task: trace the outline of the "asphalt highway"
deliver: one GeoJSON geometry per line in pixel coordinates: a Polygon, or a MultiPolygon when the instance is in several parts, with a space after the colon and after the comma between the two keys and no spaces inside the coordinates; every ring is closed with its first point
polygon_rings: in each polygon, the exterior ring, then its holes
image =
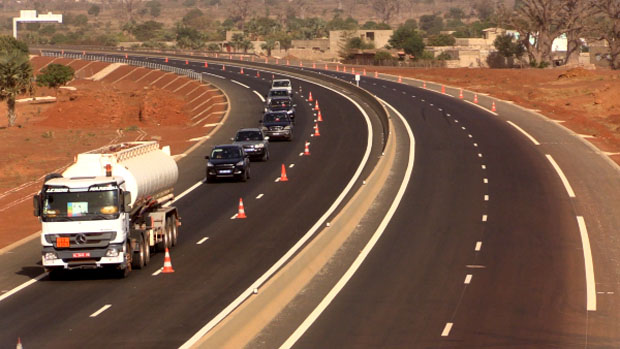
{"type": "MultiPolygon", "coordinates": [[[[183,218],[179,244],[170,251],[175,274],[155,274],[163,263],[163,254],[152,255],[150,266],[132,273],[128,279],[118,280],[98,271],[79,271],[69,274],[62,281],[52,281],[45,277],[0,302],[0,343],[13,345],[19,336],[26,347],[107,347],[113,346],[165,348],[178,347],[227,305],[281,257],[324,213],[344,188],[358,167],[365,151],[368,132],[364,119],[347,99],[314,85],[293,80],[297,109],[295,139],[291,142],[271,142],[271,160],[264,163],[252,162],[252,178],[246,183],[229,182],[202,184],[175,203],[183,218]],[[319,101],[324,120],[320,125],[320,137],[312,137],[314,116],[310,104],[304,100],[310,90],[319,101]],[[238,199],[243,197],[247,219],[230,219],[237,212],[238,199]],[[277,183],[282,163],[286,166],[289,182],[277,183]],[[311,156],[301,156],[306,141],[310,142],[311,156]]],[[[237,128],[257,126],[262,113],[262,102],[254,91],[264,96],[269,89],[271,76],[264,80],[229,69],[218,74],[221,78],[211,76],[213,83],[224,88],[232,101],[230,116],[218,133],[195,151],[179,161],[180,179],[175,191],[179,194],[203,179],[206,163],[203,157],[214,144],[229,143],[237,128]]],[[[3,267],[15,274],[24,273],[24,265],[30,277],[40,274],[38,241],[35,240],[4,256],[3,267]]],[[[3,288],[11,287],[16,282],[9,276],[3,288]]]]}

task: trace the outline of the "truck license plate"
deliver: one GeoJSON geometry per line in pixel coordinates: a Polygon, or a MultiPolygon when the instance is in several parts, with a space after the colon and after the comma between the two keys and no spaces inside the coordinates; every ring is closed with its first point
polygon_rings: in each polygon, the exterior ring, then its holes
{"type": "Polygon", "coordinates": [[[69,237],[57,237],[56,239],[56,243],[57,247],[62,248],[70,247],[70,241],[69,237]]]}
{"type": "Polygon", "coordinates": [[[86,252],[80,252],[78,253],[73,253],[73,258],[85,258],[90,257],[90,253],[86,252]]]}

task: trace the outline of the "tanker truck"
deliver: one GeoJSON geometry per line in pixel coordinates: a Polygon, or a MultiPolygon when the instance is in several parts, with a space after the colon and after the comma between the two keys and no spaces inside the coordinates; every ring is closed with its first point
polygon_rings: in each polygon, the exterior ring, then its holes
{"type": "Polygon", "coordinates": [[[173,189],[178,177],[178,168],[167,147],[160,148],[156,141],[143,142],[130,142],[106,146],[84,153],[78,154],[74,163],[61,174],[55,173],[46,176],[41,191],[34,196],[34,214],[41,222],[42,264],[52,279],[64,270],[110,268],[121,277],[126,277],[132,269],[139,269],[148,264],[151,252],[168,248],[176,244],[179,232],[180,218],[177,209],[170,205],[173,198],[173,189]]]}

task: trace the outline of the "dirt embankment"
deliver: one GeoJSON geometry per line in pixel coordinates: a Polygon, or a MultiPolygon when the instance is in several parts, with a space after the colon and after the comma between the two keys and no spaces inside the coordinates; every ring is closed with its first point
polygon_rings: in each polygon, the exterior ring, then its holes
{"type": "Polygon", "coordinates": [[[76,79],[69,84],[69,88],[56,91],[46,88],[37,88],[36,97],[55,96],[57,101],[39,100],[17,103],[16,109],[17,115],[16,126],[8,128],[6,103],[0,104],[0,154],[0,210],[0,248],[41,229],[38,220],[32,216],[31,195],[40,188],[42,177],[49,172],[61,172],[63,168],[72,163],[76,154],[114,142],[144,140],[157,140],[164,145],[171,145],[172,155],[179,154],[197,142],[191,138],[198,138],[210,132],[213,127],[204,127],[205,123],[219,123],[227,107],[227,101],[221,92],[211,85],[202,85],[195,81],[168,73],[127,66],[120,67],[99,81],[88,80],[109,64],[103,63],[41,57],[34,57],[31,61],[36,72],[51,62],[69,65],[76,69],[76,79]]]}

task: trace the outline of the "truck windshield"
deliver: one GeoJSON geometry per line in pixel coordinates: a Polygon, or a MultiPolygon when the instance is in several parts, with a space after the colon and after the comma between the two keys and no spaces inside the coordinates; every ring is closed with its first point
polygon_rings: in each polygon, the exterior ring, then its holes
{"type": "Polygon", "coordinates": [[[46,188],[43,198],[43,207],[42,218],[46,221],[90,220],[103,219],[116,219],[119,215],[119,197],[117,189],[111,190],[94,190],[75,192],[77,191],[70,191],[66,188],[46,188]]]}

